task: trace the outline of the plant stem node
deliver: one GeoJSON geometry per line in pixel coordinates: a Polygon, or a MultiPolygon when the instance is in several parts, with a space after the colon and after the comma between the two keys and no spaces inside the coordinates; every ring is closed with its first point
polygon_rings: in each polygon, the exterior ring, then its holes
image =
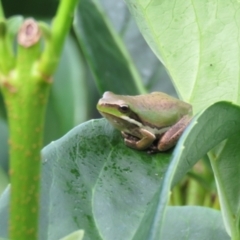
{"type": "Polygon", "coordinates": [[[24,46],[22,47],[28,48],[34,45],[38,42],[39,42],[41,36],[41,32],[39,27],[37,23],[34,19],[30,18],[28,19],[26,19],[22,25],[18,33],[18,41],[19,45],[24,46]]]}

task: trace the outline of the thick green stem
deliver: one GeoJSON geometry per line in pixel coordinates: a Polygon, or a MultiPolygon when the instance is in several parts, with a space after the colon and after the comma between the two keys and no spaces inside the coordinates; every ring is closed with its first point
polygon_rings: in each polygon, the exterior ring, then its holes
{"type": "MultiPolygon", "coordinates": [[[[40,153],[42,146],[42,142],[43,120],[48,92],[48,87],[46,83],[42,84],[39,79],[26,74],[24,80],[28,87],[22,86],[18,87],[16,93],[10,93],[11,97],[7,98],[9,124],[10,130],[10,168],[11,186],[12,184],[11,193],[10,216],[10,239],[27,240],[32,240],[37,239],[39,200],[40,168],[41,158],[40,153]],[[37,80],[40,82],[36,84],[37,80]]],[[[21,79],[23,79],[21,73],[21,79]]]]}
{"type": "Polygon", "coordinates": [[[51,76],[55,69],[58,63],[59,59],[63,46],[64,41],[72,23],[75,8],[78,2],[78,0],[61,0],[60,5],[58,9],[57,14],[53,22],[52,28],[51,31],[51,36],[44,52],[41,59],[39,67],[39,71],[43,73],[46,77],[51,76]]]}
{"type": "Polygon", "coordinates": [[[27,240],[33,240],[37,239],[38,229],[39,193],[41,157],[40,153],[42,146],[42,142],[44,115],[50,85],[43,80],[40,75],[35,71],[36,63],[39,58],[40,52],[40,44],[39,43],[29,48],[19,46],[16,68],[1,79],[2,83],[2,89],[7,110],[9,123],[10,137],[9,143],[10,145],[10,166],[11,188],[10,215],[10,222],[9,231],[10,239],[27,240]]]}
{"type": "MultiPolygon", "coordinates": [[[[0,43],[0,64],[0,84],[7,110],[9,123],[10,137],[9,143],[10,147],[10,166],[11,188],[9,236],[11,240],[36,240],[38,236],[39,194],[40,186],[41,154],[44,120],[44,115],[51,81],[48,81],[51,77],[58,63],[65,38],[70,28],[73,16],[73,12],[78,0],[61,0],[58,12],[53,24],[51,36],[41,57],[39,40],[41,34],[35,21],[30,19],[25,21],[18,33],[18,44],[17,59],[12,59],[11,51],[5,46],[12,46],[10,40],[3,33],[0,43]],[[5,65],[6,56],[10,59],[9,64],[5,65]]],[[[0,4],[0,21],[3,16],[0,4]]]]}

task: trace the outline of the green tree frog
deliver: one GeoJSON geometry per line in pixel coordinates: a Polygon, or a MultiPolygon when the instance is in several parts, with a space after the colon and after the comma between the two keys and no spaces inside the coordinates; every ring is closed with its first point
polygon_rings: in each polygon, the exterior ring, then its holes
{"type": "Polygon", "coordinates": [[[101,115],[107,119],[114,127],[121,131],[125,144],[129,147],[139,150],[147,150],[150,152],[166,151],[173,147],[177,142],[184,130],[191,120],[192,114],[192,106],[189,104],[161,92],[155,92],[148,94],[133,96],[117,95],[109,91],[104,93],[103,97],[98,101],[97,108],[101,115]]]}

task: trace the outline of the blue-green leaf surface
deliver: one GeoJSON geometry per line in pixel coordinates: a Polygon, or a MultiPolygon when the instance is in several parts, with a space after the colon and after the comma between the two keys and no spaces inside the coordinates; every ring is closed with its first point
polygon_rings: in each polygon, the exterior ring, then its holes
{"type": "MultiPolygon", "coordinates": [[[[94,120],[81,125],[75,128],[62,138],[48,145],[43,151],[42,193],[40,231],[40,239],[45,239],[54,240],[65,236],[76,230],[81,229],[85,231],[84,239],[131,239],[143,217],[146,209],[162,180],[163,175],[166,170],[169,161],[170,153],[165,153],[152,155],[127,148],[124,144],[119,132],[114,130],[105,120],[94,120]]],[[[6,211],[0,211],[0,219],[6,219],[6,211]]],[[[6,237],[6,229],[0,229],[0,236],[6,237]]],[[[6,199],[0,199],[0,205],[6,203],[6,199]]]]}

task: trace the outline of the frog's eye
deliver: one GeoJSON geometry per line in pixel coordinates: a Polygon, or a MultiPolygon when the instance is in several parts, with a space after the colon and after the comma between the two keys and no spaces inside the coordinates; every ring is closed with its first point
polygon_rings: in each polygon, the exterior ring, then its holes
{"type": "Polygon", "coordinates": [[[122,111],[120,112],[125,113],[129,111],[129,106],[127,105],[120,105],[119,107],[119,111],[122,111]]]}

